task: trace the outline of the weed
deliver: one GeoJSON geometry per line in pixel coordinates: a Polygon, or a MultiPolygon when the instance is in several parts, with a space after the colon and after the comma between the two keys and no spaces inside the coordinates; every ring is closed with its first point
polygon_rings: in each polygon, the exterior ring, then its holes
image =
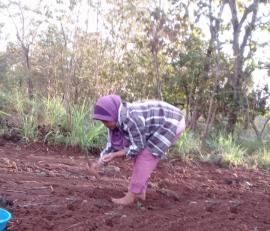
{"type": "Polygon", "coordinates": [[[216,152],[216,156],[217,155],[221,158],[221,162],[227,164],[236,166],[244,163],[244,159],[246,151],[247,150],[243,148],[238,144],[236,143],[232,136],[233,135],[226,136],[220,133],[217,137],[212,140],[212,148],[214,148],[216,152]]]}
{"type": "Polygon", "coordinates": [[[91,147],[99,148],[104,142],[104,137],[106,133],[104,126],[101,123],[90,121],[90,108],[84,101],[83,104],[74,106],[72,107],[71,126],[71,131],[68,137],[68,143],[73,146],[75,145],[79,145],[83,150],[87,150],[91,147]]]}
{"type": "Polygon", "coordinates": [[[37,139],[38,132],[37,131],[37,123],[36,118],[32,115],[24,115],[23,118],[21,130],[22,137],[25,142],[36,141],[37,139]]]}
{"type": "Polygon", "coordinates": [[[199,135],[198,137],[195,133],[188,130],[187,130],[182,133],[180,138],[177,141],[174,149],[172,150],[177,154],[173,154],[179,156],[183,161],[192,155],[196,155],[200,153],[200,142],[199,135]]]}
{"type": "Polygon", "coordinates": [[[43,98],[41,101],[43,108],[44,114],[43,116],[44,120],[44,124],[48,126],[50,128],[54,128],[59,126],[60,125],[63,127],[65,127],[66,123],[66,111],[62,103],[61,102],[60,98],[56,97],[52,98],[43,98]]]}

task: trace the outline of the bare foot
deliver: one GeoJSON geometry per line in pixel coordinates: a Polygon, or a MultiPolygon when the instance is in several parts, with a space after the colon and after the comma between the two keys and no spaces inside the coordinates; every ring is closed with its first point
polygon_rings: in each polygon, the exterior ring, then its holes
{"type": "Polygon", "coordinates": [[[135,199],[135,195],[133,193],[129,192],[124,196],[124,197],[116,199],[117,198],[111,198],[112,202],[119,205],[129,205],[133,203],[135,199]]]}
{"type": "MultiPolygon", "coordinates": [[[[135,195],[135,199],[139,199],[145,201],[146,199],[146,193],[144,192],[145,193],[137,194],[133,194],[135,195]]],[[[123,193],[126,195],[129,193],[127,192],[123,193]]]]}
{"type": "Polygon", "coordinates": [[[136,194],[136,198],[140,199],[144,201],[146,200],[146,193],[142,193],[140,194],[136,194]]]}

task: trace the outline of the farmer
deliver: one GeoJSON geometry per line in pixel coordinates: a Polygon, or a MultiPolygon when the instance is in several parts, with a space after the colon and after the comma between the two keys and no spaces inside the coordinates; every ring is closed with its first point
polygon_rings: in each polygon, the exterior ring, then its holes
{"type": "Polygon", "coordinates": [[[128,103],[121,100],[120,96],[116,95],[110,95],[99,98],[94,107],[93,119],[101,121],[108,129],[108,142],[106,148],[101,152],[99,161],[91,165],[90,170],[97,173],[97,168],[104,164],[121,157],[129,157],[133,159],[133,171],[131,180],[129,186],[128,191],[124,197],[118,199],[112,198],[112,201],[117,204],[126,205],[133,203],[136,198],[145,200],[146,196],[147,182],[150,176],[160,159],[171,145],[175,143],[178,138],[185,128],[185,120],[183,115],[179,109],[167,103],[160,101],[152,101],[128,103]]]}

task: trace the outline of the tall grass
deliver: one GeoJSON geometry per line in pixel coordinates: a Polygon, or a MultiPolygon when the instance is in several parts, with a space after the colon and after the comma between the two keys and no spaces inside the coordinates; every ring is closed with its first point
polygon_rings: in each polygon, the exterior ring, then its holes
{"type": "Polygon", "coordinates": [[[3,111],[0,111],[0,117],[3,116],[10,116],[10,114],[3,111]]]}
{"type": "Polygon", "coordinates": [[[257,159],[260,167],[262,167],[266,168],[270,170],[270,149],[264,148],[260,150],[259,150],[257,155],[258,155],[257,159]]]}
{"type": "Polygon", "coordinates": [[[173,154],[170,155],[176,157],[177,156],[181,158],[182,160],[186,160],[189,158],[193,156],[193,158],[199,154],[200,152],[200,141],[199,136],[195,133],[188,130],[187,130],[182,133],[180,138],[177,141],[173,150],[173,154]]]}
{"type": "Polygon", "coordinates": [[[43,109],[43,114],[44,124],[45,124],[51,128],[54,128],[60,126],[65,127],[66,125],[66,118],[67,114],[65,109],[59,97],[54,97],[52,98],[43,98],[42,97],[41,102],[43,109]]]}
{"type": "MultiPolygon", "coordinates": [[[[21,138],[26,142],[30,142],[38,140],[37,139],[37,122],[36,115],[35,113],[31,111],[32,105],[31,106],[32,103],[25,94],[20,91],[16,89],[12,92],[4,94],[2,94],[2,98],[3,96],[6,103],[5,104],[5,110],[7,111],[0,114],[7,116],[9,120],[13,121],[13,126],[19,126],[18,130],[20,131],[21,138]]],[[[9,133],[10,132],[5,129],[5,132],[9,133]]],[[[13,129],[15,128],[10,128],[13,129]]]]}
{"type": "Polygon", "coordinates": [[[265,147],[263,147],[255,152],[253,156],[252,154],[249,158],[249,165],[256,167],[258,167],[270,170],[270,149],[264,146],[265,147]]]}
{"type": "Polygon", "coordinates": [[[247,152],[248,155],[252,155],[254,153],[258,150],[263,146],[263,142],[262,140],[258,140],[244,139],[246,140],[241,140],[240,142],[241,146],[245,148],[247,152]]]}
{"type": "Polygon", "coordinates": [[[91,113],[90,107],[86,104],[85,100],[81,105],[76,105],[72,107],[71,114],[71,129],[70,133],[68,137],[68,143],[73,146],[76,145],[80,146],[83,150],[86,150],[90,148],[99,148],[105,143],[105,139],[106,133],[104,126],[101,124],[96,122],[90,121],[90,111],[91,113]]]}
{"type": "Polygon", "coordinates": [[[67,145],[68,143],[68,139],[66,135],[67,134],[65,134],[59,130],[49,130],[46,135],[45,135],[43,140],[44,142],[49,144],[52,145],[59,145],[57,144],[63,145],[67,145]]]}
{"type": "Polygon", "coordinates": [[[47,98],[43,97],[36,97],[32,100],[28,100],[28,96],[17,90],[7,95],[0,94],[7,99],[9,112],[9,114],[3,110],[0,111],[0,116],[5,116],[10,115],[15,118],[18,123],[19,128],[22,139],[25,142],[32,142],[40,139],[50,144],[61,144],[77,146],[84,150],[95,148],[101,149],[106,142],[106,128],[100,123],[95,122],[90,119],[91,107],[85,101],[79,105],[72,105],[70,110],[66,110],[60,98],[58,97],[47,98]],[[38,126],[44,128],[43,133],[40,134],[38,130],[38,126]]]}
{"type": "Polygon", "coordinates": [[[212,160],[220,162],[222,164],[226,164],[235,166],[243,164],[245,160],[244,158],[245,158],[246,149],[245,149],[238,144],[234,139],[232,135],[226,135],[222,133],[220,133],[215,137],[211,139],[213,140],[208,141],[208,143],[209,147],[213,150],[214,156],[210,157],[212,160]]]}
{"type": "Polygon", "coordinates": [[[23,118],[21,130],[22,138],[25,142],[36,141],[37,139],[38,132],[37,131],[37,122],[36,118],[32,115],[24,115],[23,118]]]}
{"type": "Polygon", "coordinates": [[[5,111],[8,107],[9,103],[8,94],[6,92],[2,91],[0,91],[0,109],[5,109],[5,111]]]}
{"type": "MultiPolygon", "coordinates": [[[[36,98],[30,101],[27,96],[19,91],[15,90],[14,92],[8,94],[1,92],[0,95],[1,102],[0,117],[10,119],[16,119],[23,141],[28,142],[33,142],[39,139],[47,142],[50,144],[62,144],[66,145],[77,146],[86,151],[92,148],[100,149],[105,145],[107,133],[102,123],[91,121],[91,106],[85,101],[78,105],[71,105],[70,110],[66,110],[59,97],[46,98],[36,98]],[[38,125],[45,126],[45,132],[41,134],[38,131],[38,125]]],[[[235,166],[245,164],[270,169],[270,156],[269,152],[270,148],[269,140],[256,140],[254,137],[247,134],[239,139],[235,137],[225,135],[225,132],[213,133],[211,137],[206,141],[207,145],[206,149],[202,148],[201,143],[200,134],[187,130],[182,135],[169,155],[173,157],[178,157],[184,160],[193,159],[235,166]]],[[[0,133],[4,133],[7,128],[1,129],[0,133]]],[[[266,133],[265,138],[269,137],[266,133]]]]}
{"type": "Polygon", "coordinates": [[[20,91],[19,90],[15,90],[15,91],[8,95],[8,100],[10,104],[11,108],[15,109],[19,116],[20,115],[25,114],[25,113],[28,108],[30,104],[30,102],[27,96],[20,91]]]}

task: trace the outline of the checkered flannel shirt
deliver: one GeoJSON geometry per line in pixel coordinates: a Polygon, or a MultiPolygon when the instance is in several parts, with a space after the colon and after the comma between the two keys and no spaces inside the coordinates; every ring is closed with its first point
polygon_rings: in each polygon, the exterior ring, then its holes
{"type": "MultiPolygon", "coordinates": [[[[152,154],[156,156],[161,157],[171,145],[176,135],[177,126],[183,117],[183,115],[179,109],[165,102],[159,101],[145,101],[147,102],[122,103],[119,109],[117,126],[122,132],[124,136],[129,142],[130,145],[124,149],[127,157],[137,155],[141,151],[146,148],[148,148],[152,154]]],[[[108,142],[106,148],[102,151],[101,155],[104,155],[110,152],[115,151],[111,145],[109,137],[108,142]]]]}

